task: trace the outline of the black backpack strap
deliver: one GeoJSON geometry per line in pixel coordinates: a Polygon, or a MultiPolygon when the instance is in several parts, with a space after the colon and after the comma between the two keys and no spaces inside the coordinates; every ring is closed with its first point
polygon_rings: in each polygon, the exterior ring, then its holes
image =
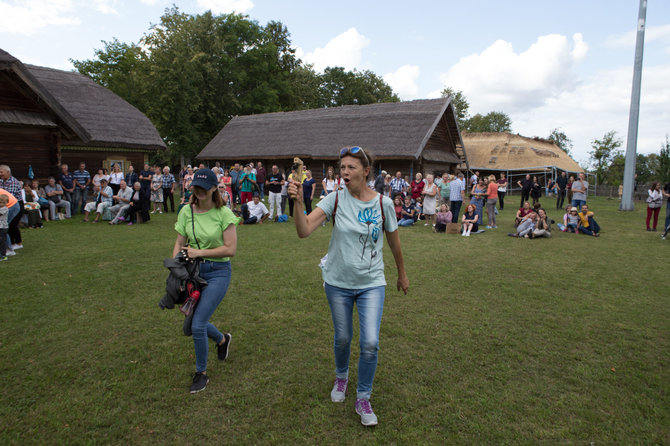
{"type": "Polygon", "coordinates": [[[383,201],[382,203],[383,198],[383,194],[379,194],[379,200],[382,218],[382,226],[384,231],[386,231],[385,228],[385,215],[383,207],[383,201]]]}
{"type": "Polygon", "coordinates": [[[338,203],[339,194],[339,190],[336,190],[335,193],[336,193],[336,197],[334,207],[332,214],[332,219],[333,227],[335,224],[335,219],[338,203]]]}
{"type": "Polygon", "coordinates": [[[191,202],[190,207],[192,215],[191,216],[192,224],[192,228],[193,236],[197,246],[199,250],[200,248],[200,247],[199,243],[195,234],[194,218],[194,214],[193,205],[191,202]]]}

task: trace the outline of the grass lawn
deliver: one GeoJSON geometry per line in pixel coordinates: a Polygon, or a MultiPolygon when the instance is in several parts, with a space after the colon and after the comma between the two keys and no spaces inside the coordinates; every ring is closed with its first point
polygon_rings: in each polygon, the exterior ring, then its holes
{"type": "Polygon", "coordinates": [[[23,230],[25,248],[0,265],[2,308],[0,315],[0,444],[368,444],[639,444],[670,444],[670,284],[667,277],[670,243],[645,230],[646,205],[638,201],[635,212],[618,212],[618,201],[601,198],[589,200],[603,231],[600,238],[554,232],[552,239],[529,240],[506,237],[512,229],[513,205],[499,215],[499,229],[472,236],[434,234],[424,225],[399,229],[411,288],[407,297],[395,290],[395,267],[388,246],[384,253],[389,284],[382,326],[379,362],[372,402],[381,424],[364,429],[354,411],[357,347],[352,349],[351,390],[345,404],[330,403],[329,394],[334,376],[331,320],[317,263],[327,248],[331,227],[319,228],[308,240],[298,240],[293,223],[240,226],[238,255],[233,259],[233,282],[212,320],[221,329],[234,333],[229,359],[219,363],[212,345],[208,370],[212,382],[197,396],[187,393],[195,363],[191,339],[181,335],[181,312],[158,309],[167,275],[161,261],[172,254],[174,214],[154,215],[150,223],[131,227],[81,223],[81,218],[46,224],[43,230],[23,230]]]}

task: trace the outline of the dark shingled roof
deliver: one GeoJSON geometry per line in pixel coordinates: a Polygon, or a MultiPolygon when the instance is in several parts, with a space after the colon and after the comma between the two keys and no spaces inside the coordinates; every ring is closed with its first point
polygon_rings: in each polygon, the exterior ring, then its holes
{"type": "Polygon", "coordinates": [[[453,141],[462,146],[460,135],[448,98],[364,105],[358,105],[289,112],[273,113],[234,117],[197,156],[202,159],[283,158],[297,156],[325,159],[337,158],[341,147],[357,145],[370,149],[377,157],[389,159],[418,159],[437,124],[446,112],[449,129],[453,141]]]}
{"type": "MultiPolygon", "coordinates": [[[[77,73],[23,64],[7,52],[0,49],[0,70],[10,70],[39,96],[47,107],[53,111],[77,138],[63,142],[74,145],[147,149],[162,149],[166,147],[157,130],[148,118],[136,108],[111,91],[97,84],[87,77],[77,73]]],[[[25,115],[2,116],[4,120],[28,124],[33,117],[25,115]]],[[[45,122],[32,122],[32,125],[49,125],[45,122]]]]}
{"type": "Polygon", "coordinates": [[[30,72],[38,81],[87,132],[90,136],[90,141],[83,141],[88,145],[97,145],[119,147],[166,148],[164,143],[153,124],[143,113],[110,90],[97,84],[87,77],[75,72],[68,72],[42,67],[26,65],[30,72]]]}

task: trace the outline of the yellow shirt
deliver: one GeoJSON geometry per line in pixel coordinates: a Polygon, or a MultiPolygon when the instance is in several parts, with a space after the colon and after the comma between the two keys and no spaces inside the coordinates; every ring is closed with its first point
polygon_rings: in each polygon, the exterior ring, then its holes
{"type": "MultiPolygon", "coordinates": [[[[302,177],[301,185],[305,181],[307,177],[305,172],[303,172],[302,177]]],[[[291,173],[288,178],[292,180],[293,179],[293,175],[295,174],[291,173]]]]}
{"type": "Polygon", "coordinates": [[[589,210],[585,215],[581,212],[578,213],[579,219],[580,217],[581,226],[587,228],[589,227],[588,217],[591,217],[595,214],[589,210]]]}

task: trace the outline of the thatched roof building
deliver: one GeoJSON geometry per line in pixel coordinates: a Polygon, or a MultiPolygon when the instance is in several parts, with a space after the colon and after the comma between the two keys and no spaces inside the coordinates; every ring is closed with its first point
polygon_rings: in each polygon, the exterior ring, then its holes
{"type": "Polygon", "coordinates": [[[148,158],[148,154],[156,150],[165,148],[165,144],[151,122],[143,113],[109,90],[100,86],[87,77],[75,72],[69,72],[24,64],[6,52],[0,49],[0,161],[11,166],[15,175],[22,179],[27,173],[28,165],[32,165],[37,176],[42,178],[57,173],[59,163],[69,163],[72,171],[80,161],[86,162],[88,169],[92,170],[118,162],[125,168],[130,163],[141,164],[148,158]]]}
{"type": "Polygon", "coordinates": [[[373,152],[378,161],[377,167],[388,171],[399,170],[411,175],[415,171],[454,171],[459,163],[467,163],[463,145],[451,102],[449,98],[339,107],[234,117],[198,155],[199,159],[232,161],[263,160],[286,166],[295,155],[303,158],[312,169],[323,169],[338,159],[339,149],[345,146],[358,145],[373,152]]]}
{"type": "Polygon", "coordinates": [[[463,132],[462,136],[464,144],[467,150],[470,170],[478,170],[482,173],[486,172],[507,171],[532,171],[557,170],[571,172],[583,172],[582,168],[567,154],[551,141],[538,138],[531,138],[505,132],[501,133],[471,133],[463,132]]]}

